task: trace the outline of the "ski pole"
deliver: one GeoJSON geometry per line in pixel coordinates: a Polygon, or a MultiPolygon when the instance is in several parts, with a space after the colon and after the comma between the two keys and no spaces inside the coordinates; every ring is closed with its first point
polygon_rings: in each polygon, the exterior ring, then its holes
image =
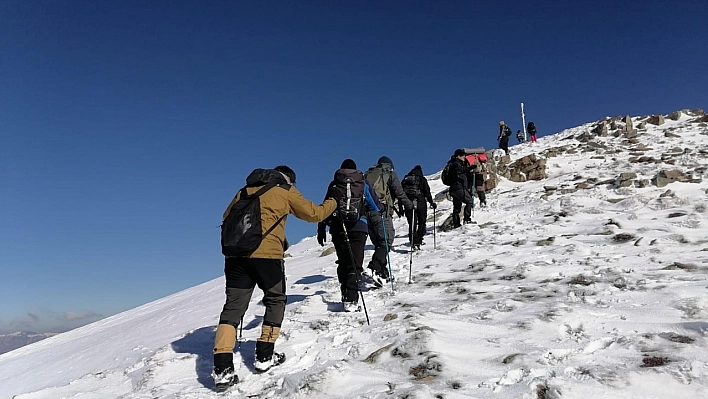
{"type": "Polygon", "coordinates": [[[386,252],[388,266],[389,272],[389,278],[391,285],[392,293],[395,293],[394,281],[391,264],[390,256],[389,252],[388,241],[385,223],[385,217],[383,211],[381,214],[381,220],[383,232],[385,248],[386,252]]]}
{"type": "Polygon", "coordinates": [[[347,229],[343,221],[342,222],[345,240],[348,250],[350,258],[352,268],[356,278],[358,290],[359,294],[361,298],[364,311],[366,317],[367,325],[371,325],[370,324],[367,308],[366,307],[363,293],[361,289],[361,282],[360,278],[359,273],[356,267],[353,253],[348,235],[347,229]]]}
{"type": "Polygon", "coordinates": [[[415,239],[416,225],[417,201],[413,203],[412,226],[413,226],[411,238],[410,256],[409,265],[409,277],[408,284],[412,284],[412,267],[414,247],[415,239]]]}
{"type": "Polygon", "coordinates": [[[434,240],[434,249],[436,249],[436,208],[433,208],[434,212],[434,218],[433,222],[434,228],[433,232],[434,240]]]}

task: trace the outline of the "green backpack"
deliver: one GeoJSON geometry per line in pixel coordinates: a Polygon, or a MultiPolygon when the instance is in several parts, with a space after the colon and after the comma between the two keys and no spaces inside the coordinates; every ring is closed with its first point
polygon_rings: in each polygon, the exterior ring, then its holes
{"type": "Polygon", "coordinates": [[[365,175],[366,181],[367,179],[375,191],[380,201],[385,204],[387,209],[393,209],[394,199],[391,193],[389,186],[392,174],[392,167],[388,164],[381,164],[369,168],[365,175]]]}

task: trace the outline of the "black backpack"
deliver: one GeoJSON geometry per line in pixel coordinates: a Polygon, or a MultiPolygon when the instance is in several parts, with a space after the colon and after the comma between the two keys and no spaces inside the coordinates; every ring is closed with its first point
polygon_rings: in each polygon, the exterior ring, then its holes
{"type": "Polygon", "coordinates": [[[401,183],[401,184],[406,195],[410,198],[417,198],[421,194],[420,183],[420,176],[416,174],[410,174],[405,176],[401,183]]]}
{"type": "Polygon", "coordinates": [[[333,198],[337,201],[337,207],[334,214],[341,222],[356,222],[361,216],[365,199],[365,185],[364,176],[362,172],[358,170],[346,169],[338,169],[335,173],[333,182],[329,185],[327,196],[333,198]]]}
{"type": "Polygon", "coordinates": [[[444,168],[442,171],[441,175],[441,179],[442,183],[448,186],[452,186],[456,182],[457,176],[456,176],[452,166],[452,163],[448,163],[444,168]]]}
{"type": "Polygon", "coordinates": [[[246,187],[240,190],[239,200],[232,206],[227,216],[221,226],[221,238],[222,254],[226,256],[235,257],[247,257],[257,250],[263,240],[287,215],[283,216],[264,233],[262,229],[261,214],[260,196],[278,184],[274,182],[270,182],[251,195],[247,194],[246,187]]]}
{"type": "Polygon", "coordinates": [[[511,136],[512,132],[510,128],[509,127],[505,125],[503,128],[503,136],[507,137],[511,136]]]}

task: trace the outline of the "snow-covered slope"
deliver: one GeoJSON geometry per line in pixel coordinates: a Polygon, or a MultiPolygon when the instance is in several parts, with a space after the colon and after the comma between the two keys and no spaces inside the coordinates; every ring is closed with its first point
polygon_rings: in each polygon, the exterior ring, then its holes
{"type": "MultiPolygon", "coordinates": [[[[487,197],[491,207],[475,211],[476,224],[432,236],[432,218],[422,252],[408,254],[406,220],[396,219],[396,241],[391,257],[398,283],[395,295],[387,288],[363,292],[372,325],[367,325],[364,314],[340,313],[335,255],[320,256],[323,250],[312,237],[292,246],[287,264],[289,299],[282,337],[275,346],[287,354],[288,361],[264,375],[252,373],[253,353],[263,310],[257,293],[245,317],[244,341],[234,357],[241,382],[227,397],[356,398],[708,398],[708,225],[708,182],[704,182],[708,148],[708,127],[683,114],[679,120],[641,130],[636,140],[650,148],[638,150],[636,142],[613,136],[593,138],[594,147],[573,139],[590,128],[588,124],[512,148],[512,159],[562,146],[567,147],[548,160],[546,180],[516,183],[505,180],[487,197]],[[660,169],[678,169],[692,176],[693,182],[674,182],[665,187],[618,187],[606,182],[625,172],[637,173],[637,180],[653,178],[660,169]],[[670,152],[674,164],[629,162],[639,153],[659,159],[670,152]],[[595,182],[578,189],[577,182],[595,182]]],[[[115,398],[214,398],[210,376],[212,339],[223,298],[223,279],[217,279],[163,299],[0,356],[0,399],[115,398]]],[[[436,224],[450,213],[451,203],[443,200],[438,208],[436,224]]],[[[445,189],[438,179],[430,179],[433,193],[445,189]]]]}

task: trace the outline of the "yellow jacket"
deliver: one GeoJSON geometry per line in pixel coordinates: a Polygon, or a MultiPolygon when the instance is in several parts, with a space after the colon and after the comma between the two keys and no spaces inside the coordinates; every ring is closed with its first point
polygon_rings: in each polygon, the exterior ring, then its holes
{"type": "MultiPolygon", "coordinates": [[[[336,201],[330,198],[324,201],[321,205],[317,205],[303,196],[294,186],[289,185],[283,176],[277,171],[260,169],[255,171],[247,180],[247,193],[251,195],[268,182],[274,180],[278,181],[279,185],[272,188],[260,196],[261,214],[261,222],[263,233],[272,227],[281,217],[292,214],[299,219],[309,222],[320,222],[330,216],[336,208],[336,201]],[[254,178],[253,174],[257,172],[261,173],[254,178]]],[[[286,246],[285,225],[288,218],[284,218],[263,240],[257,250],[251,254],[250,258],[283,259],[286,246]]],[[[223,219],[227,217],[232,207],[239,199],[240,190],[224,212],[223,219]]]]}

